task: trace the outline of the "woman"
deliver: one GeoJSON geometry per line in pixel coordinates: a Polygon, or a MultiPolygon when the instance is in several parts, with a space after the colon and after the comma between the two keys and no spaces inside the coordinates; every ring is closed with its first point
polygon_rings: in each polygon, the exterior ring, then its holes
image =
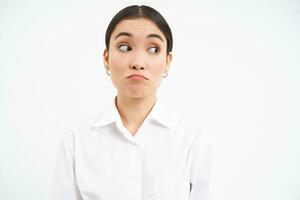
{"type": "Polygon", "coordinates": [[[163,105],[156,95],[157,89],[162,79],[167,77],[172,58],[172,45],[173,41],[171,30],[165,20],[159,12],[150,7],[133,5],[125,8],[116,14],[108,26],[105,38],[106,48],[103,53],[104,65],[107,72],[117,90],[117,94],[112,101],[99,116],[84,124],[78,129],[63,136],[62,143],[58,158],[53,185],[52,199],[71,200],[79,199],[98,200],[148,200],[152,199],[161,200],[209,200],[209,173],[211,165],[211,146],[208,133],[194,124],[189,123],[183,118],[163,105]]]}

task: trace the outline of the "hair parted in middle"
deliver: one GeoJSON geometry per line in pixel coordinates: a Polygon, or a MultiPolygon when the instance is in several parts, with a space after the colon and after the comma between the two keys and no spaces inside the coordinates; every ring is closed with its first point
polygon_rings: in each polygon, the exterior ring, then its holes
{"type": "Polygon", "coordinates": [[[109,46],[110,38],[114,30],[118,23],[119,23],[123,20],[129,19],[144,18],[148,19],[155,23],[156,25],[162,32],[166,38],[167,42],[167,53],[172,52],[173,44],[173,39],[171,30],[168,24],[164,18],[158,11],[151,7],[144,5],[133,5],[131,6],[125,7],[125,8],[121,10],[113,17],[108,26],[106,31],[105,38],[105,44],[107,49],[109,49],[109,46]]]}

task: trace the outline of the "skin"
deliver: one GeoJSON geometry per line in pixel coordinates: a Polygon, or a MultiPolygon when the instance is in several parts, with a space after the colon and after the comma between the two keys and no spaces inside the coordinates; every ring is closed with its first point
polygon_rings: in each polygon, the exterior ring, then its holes
{"type": "Polygon", "coordinates": [[[154,22],[145,18],[138,18],[136,19],[127,19],[120,22],[115,28],[110,38],[109,49],[104,49],[103,58],[105,69],[110,71],[110,77],[113,84],[117,90],[117,94],[116,105],[123,123],[130,133],[134,136],[154,105],[156,100],[156,93],[165,72],[169,70],[172,58],[172,53],[166,53],[167,41],[164,35],[159,29],[154,22]],[[137,80],[126,78],[133,74],[141,74],[148,78],[147,79],[137,80]],[[126,32],[131,34],[132,36],[122,35],[114,39],[120,32],[126,32]],[[146,37],[150,34],[155,34],[161,37],[162,40],[156,37],[146,37]]]}

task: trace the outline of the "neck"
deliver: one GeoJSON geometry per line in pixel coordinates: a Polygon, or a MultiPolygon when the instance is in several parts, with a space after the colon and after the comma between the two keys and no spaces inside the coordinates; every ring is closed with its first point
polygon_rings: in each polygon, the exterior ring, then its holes
{"type": "Polygon", "coordinates": [[[143,122],[152,109],[153,106],[156,101],[156,95],[151,96],[143,98],[133,98],[119,94],[118,94],[116,98],[116,106],[118,110],[123,123],[125,127],[136,127],[138,128],[143,122]]]}

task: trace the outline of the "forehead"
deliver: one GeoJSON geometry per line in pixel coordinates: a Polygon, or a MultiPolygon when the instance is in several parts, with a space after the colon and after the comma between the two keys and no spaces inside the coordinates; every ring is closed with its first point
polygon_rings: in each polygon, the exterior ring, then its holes
{"type": "Polygon", "coordinates": [[[134,38],[135,37],[141,37],[145,38],[147,35],[152,34],[156,34],[160,35],[163,40],[164,43],[166,40],[164,35],[153,21],[150,20],[145,18],[138,18],[136,19],[127,19],[123,20],[116,25],[115,29],[112,34],[112,39],[121,32],[127,32],[132,34],[134,38]]]}

